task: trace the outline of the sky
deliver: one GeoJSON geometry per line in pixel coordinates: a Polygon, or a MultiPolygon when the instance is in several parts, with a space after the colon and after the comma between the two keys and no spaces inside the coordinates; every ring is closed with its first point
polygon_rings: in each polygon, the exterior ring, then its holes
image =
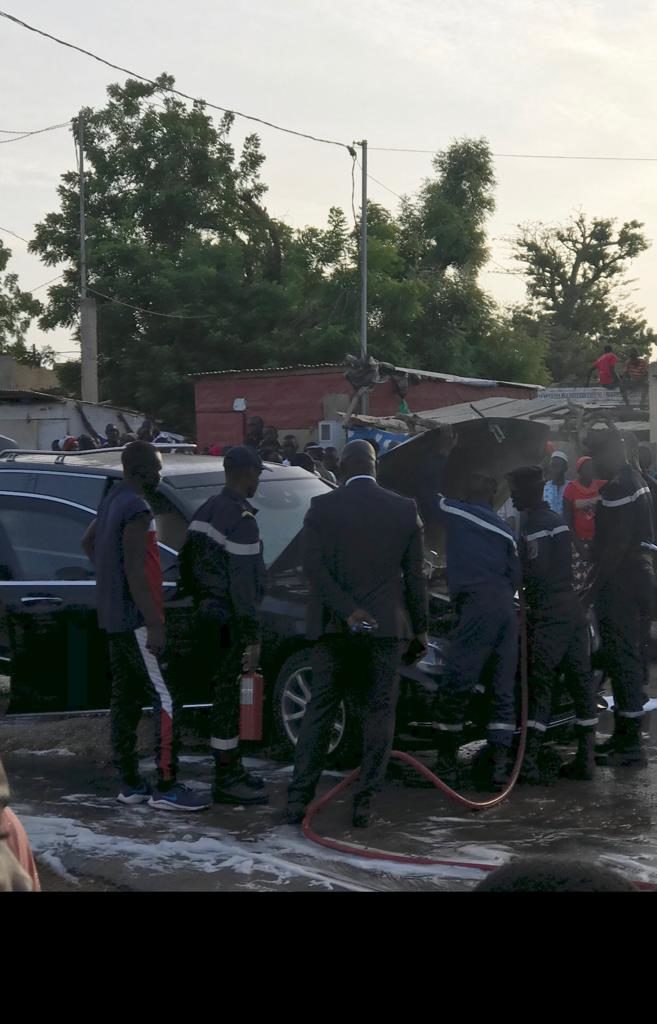
{"type": "MultiPolygon", "coordinates": [[[[573,212],[643,221],[648,239],[657,240],[657,162],[513,159],[500,154],[657,157],[653,128],[657,118],[657,3],[643,0],[439,0],[223,0],[113,0],[112,4],[89,0],[0,0],[2,10],[150,78],[166,70],[184,92],[293,128],[346,142],[367,138],[370,146],[369,172],[396,194],[413,193],[431,170],[431,155],[377,152],[377,146],[438,150],[460,137],[487,137],[496,156],[497,210],[489,225],[492,260],[481,281],[502,303],[518,300],[524,295],[521,280],[500,271],[511,268],[509,239],[519,222],[563,223],[573,212]]],[[[107,85],[126,76],[0,19],[0,129],[32,130],[69,119],[82,106],[102,106],[107,85]]],[[[351,211],[351,163],[346,151],[261,128],[269,211],[295,226],[324,223],[331,204],[351,211]]],[[[65,129],[0,146],[0,226],[30,239],[34,224],[56,207],[59,175],[75,166],[71,134],[65,129]]],[[[632,265],[632,297],[657,328],[657,245],[632,265]]],[[[24,243],[0,232],[14,254],[10,266],[25,289],[37,288],[58,272],[27,253],[24,243]]],[[[42,334],[35,326],[28,341],[51,344],[63,355],[77,347],[67,330],[42,334]]],[[[370,197],[394,210],[398,200],[371,180],[370,197]]],[[[237,144],[254,126],[238,119],[233,137],[237,144]]]]}

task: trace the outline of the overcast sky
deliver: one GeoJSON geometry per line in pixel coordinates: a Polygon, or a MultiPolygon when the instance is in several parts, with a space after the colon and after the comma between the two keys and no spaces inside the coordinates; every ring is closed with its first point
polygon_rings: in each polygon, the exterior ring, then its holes
{"type": "MultiPolygon", "coordinates": [[[[184,91],[298,129],[349,142],[366,137],[371,145],[439,149],[458,136],[486,136],[495,153],[655,157],[657,4],[649,0],[360,0],[116,0],[109,3],[87,0],[0,0],[0,8],[151,78],[166,69],[184,91]]],[[[522,296],[519,280],[493,271],[511,266],[505,240],[519,221],[559,222],[581,207],[587,214],[645,221],[648,238],[657,240],[657,163],[497,159],[497,211],[491,223],[494,265],[483,277],[484,284],[503,302],[522,296]]],[[[0,129],[35,129],[68,119],[83,105],[102,105],[106,84],[122,79],[118,73],[0,19],[0,129]]],[[[345,152],[262,129],[269,210],[294,225],[322,224],[331,205],[351,206],[350,160],[345,152]]],[[[0,147],[0,225],[28,238],[36,222],[55,206],[59,174],[75,165],[71,134],[62,130],[0,147]]],[[[412,193],[430,169],[431,156],[370,152],[370,172],[396,193],[412,193]]],[[[635,296],[657,328],[657,246],[635,263],[635,296]]],[[[24,244],[2,233],[14,254],[11,265],[26,288],[36,288],[56,273],[26,253],[24,244]]],[[[30,340],[53,342],[62,353],[74,348],[67,331],[43,337],[35,330],[30,340]]],[[[394,209],[396,198],[371,182],[371,197],[394,209]]],[[[235,141],[253,128],[245,122],[236,123],[235,141]]]]}

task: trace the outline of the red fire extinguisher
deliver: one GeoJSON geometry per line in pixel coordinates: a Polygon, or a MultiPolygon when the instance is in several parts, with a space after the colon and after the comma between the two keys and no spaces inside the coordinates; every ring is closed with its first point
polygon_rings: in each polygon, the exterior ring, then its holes
{"type": "Polygon", "coordinates": [[[260,673],[244,673],[241,678],[240,697],[240,739],[254,741],[263,739],[263,732],[264,679],[260,673]]]}

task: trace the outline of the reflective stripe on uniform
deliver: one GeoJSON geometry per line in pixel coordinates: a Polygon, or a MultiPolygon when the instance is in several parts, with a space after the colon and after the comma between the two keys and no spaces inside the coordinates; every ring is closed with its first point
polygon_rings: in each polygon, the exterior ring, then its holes
{"type": "Polygon", "coordinates": [[[650,491],[648,487],[644,487],[639,489],[632,495],[616,500],[607,500],[602,497],[601,502],[602,506],[608,508],[615,508],[630,504],[636,501],[641,497],[645,495],[649,495],[650,491]]]}
{"type": "Polygon", "coordinates": [[[437,731],[448,732],[459,732],[463,731],[464,726],[460,724],[434,723],[434,727],[437,731]]]}
{"type": "Polygon", "coordinates": [[[214,528],[210,523],[199,521],[194,521],[189,525],[189,530],[198,533],[202,534],[208,537],[230,554],[251,556],[260,554],[260,543],[243,544],[228,540],[225,536],[214,528]]]}
{"type": "Polygon", "coordinates": [[[487,691],[486,690],[485,686],[482,684],[477,684],[474,688],[474,692],[479,694],[483,694],[487,691]]]}
{"type": "Polygon", "coordinates": [[[628,711],[618,711],[619,718],[620,717],[631,719],[640,718],[644,715],[644,709],[632,712],[628,711]]]}
{"type": "Polygon", "coordinates": [[[443,512],[449,513],[468,520],[476,525],[501,536],[506,540],[510,542],[513,547],[514,551],[518,549],[515,540],[509,533],[466,511],[448,505],[445,498],[440,498],[440,507],[443,512]]]}
{"type": "Polygon", "coordinates": [[[549,537],[554,537],[560,534],[570,532],[569,527],[565,525],[563,525],[551,530],[544,530],[531,534],[526,535],[526,541],[530,542],[549,537]]]}
{"type": "Polygon", "coordinates": [[[487,727],[487,731],[507,731],[514,732],[516,728],[515,724],[503,723],[499,723],[495,722],[493,723],[489,723],[487,727]]]}
{"type": "Polygon", "coordinates": [[[575,725],[581,727],[595,727],[598,723],[599,719],[597,717],[595,718],[583,720],[581,719],[575,719],[575,725]]]}
{"type": "Polygon", "coordinates": [[[546,725],[535,720],[531,720],[527,722],[527,727],[534,729],[542,733],[547,732],[547,725],[546,725]]]}
{"type": "Polygon", "coordinates": [[[239,745],[239,737],[232,738],[227,740],[211,737],[210,745],[212,749],[223,751],[231,751],[237,749],[239,745]]]}

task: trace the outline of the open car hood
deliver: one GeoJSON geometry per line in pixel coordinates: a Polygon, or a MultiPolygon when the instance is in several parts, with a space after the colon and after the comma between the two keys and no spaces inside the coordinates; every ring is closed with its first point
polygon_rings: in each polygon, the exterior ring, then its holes
{"type": "MultiPolygon", "coordinates": [[[[541,464],[544,460],[549,430],[547,425],[533,421],[505,418],[482,418],[473,409],[473,419],[455,424],[452,428],[456,443],[448,457],[441,455],[440,429],[429,430],[410,439],[382,456],[379,463],[378,477],[381,485],[416,500],[421,514],[430,506],[430,500],[438,491],[449,497],[463,500],[466,481],[471,473],[478,472],[494,477],[498,482],[497,507],[501,506],[509,495],[506,474],[521,466],[541,464]]],[[[428,543],[437,553],[442,551],[442,531],[436,523],[426,522],[428,543]]]]}

